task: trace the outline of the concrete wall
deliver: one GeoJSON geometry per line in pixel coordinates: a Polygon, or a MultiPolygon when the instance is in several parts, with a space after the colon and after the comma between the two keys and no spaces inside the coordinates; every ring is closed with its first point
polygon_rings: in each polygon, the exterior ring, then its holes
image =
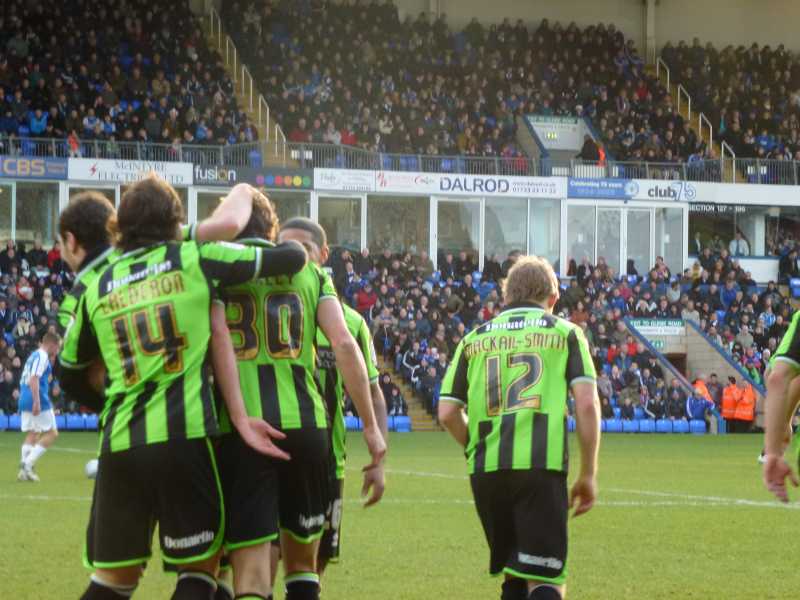
{"type": "MultiPolygon", "coordinates": [[[[783,43],[791,50],[800,51],[800,38],[797,34],[797,27],[800,22],[800,2],[793,0],[658,0],[656,8],[655,29],[657,47],[661,47],[668,41],[690,40],[695,36],[723,47],[729,44],[748,44],[752,42],[775,45],[783,43]]],[[[583,26],[600,22],[613,23],[635,42],[640,52],[644,54],[645,4],[644,0],[495,0],[491,3],[480,0],[395,0],[402,13],[416,15],[423,10],[446,12],[451,26],[462,26],[474,16],[486,23],[500,22],[505,17],[515,20],[520,17],[530,24],[546,18],[567,23],[573,21],[583,26]]]]}
{"type": "Polygon", "coordinates": [[[512,23],[521,18],[529,25],[536,24],[544,18],[559,21],[565,24],[574,21],[581,27],[599,23],[613,23],[629,37],[633,39],[639,48],[644,47],[644,6],[641,0],[571,0],[567,1],[545,0],[495,0],[491,3],[480,0],[394,0],[402,13],[416,16],[419,12],[428,10],[442,12],[448,15],[448,21],[453,28],[464,27],[474,16],[483,23],[498,23],[508,16],[512,23]]]}
{"type": "Polygon", "coordinates": [[[787,48],[795,51],[800,50],[800,38],[797,34],[797,28],[800,21],[800,3],[795,0],[718,0],[708,1],[686,0],[660,0],[656,16],[656,37],[659,49],[669,40],[673,42],[683,40],[690,42],[693,37],[698,37],[704,42],[709,41],[720,48],[730,44],[736,45],[756,42],[760,44],[770,44],[773,48],[783,42],[787,48]]]}

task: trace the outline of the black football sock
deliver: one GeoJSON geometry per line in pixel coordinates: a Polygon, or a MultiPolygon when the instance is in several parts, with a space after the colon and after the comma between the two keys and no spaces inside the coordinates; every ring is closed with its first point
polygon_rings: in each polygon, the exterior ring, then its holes
{"type": "Polygon", "coordinates": [[[286,577],[286,593],[285,600],[319,600],[320,589],[319,582],[319,576],[315,573],[295,573],[286,577]]]}
{"type": "Polygon", "coordinates": [[[82,596],[80,600],[126,600],[130,598],[135,590],[137,586],[114,586],[102,583],[93,576],[90,584],[82,596]]]}
{"type": "Polygon", "coordinates": [[[217,582],[217,589],[213,600],[234,600],[234,593],[230,586],[225,582],[218,579],[217,582]]]}
{"type": "Polygon", "coordinates": [[[177,583],[173,594],[170,600],[214,600],[217,587],[215,578],[204,572],[184,571],[179,574],[177,583]]]}
{"type": "Polygon", "coordinates": [[[529,600],[562,600],[562,596],[559,590],[549,585],[541,585],[530,592],[529,600]]]}
{"type": "Polygon", "coordinates": [[[502,591],[501,600],[527,600],[528,596],[527,583],[521,579],[515,578],[506,580],[502,585],[502,591]]]}

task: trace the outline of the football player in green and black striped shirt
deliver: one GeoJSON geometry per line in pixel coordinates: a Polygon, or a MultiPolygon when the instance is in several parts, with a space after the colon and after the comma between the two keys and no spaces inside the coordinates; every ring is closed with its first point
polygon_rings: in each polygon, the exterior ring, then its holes
{"type": "Polygon", "coordinates": [[[600,422],[594,367],[586,340],[580,328],[551,314],[559,295],[559,283],[549,263],[537,257],[522,257],[511,269],[504,284],[505,309],[498,316],[467,334],[457,347],[440,389],[439,420],[465,449],[473,495],[490,550],[490,573],[505,575],[502,600],[562,599],[565,590],[568,507],[577,503],[575,517],[589,510],[595,501],[600,422]],[[581,472],[567,499],[567,401],[570,391],[575,399],[575,414],[581,453],[581,472]]]}
{"type": "MultiPolygon", "coordinates": [[[[373,459],[371,468],[379,465],[385,453],[385,442],[376,421],[370,399],[367,372],[359,348],[348,331],[330,277],[312,262],[293,277],[270,277],[226,290],[228,324],[239,361],[240,382],[249,416],[262,418],[287,435],[276,444],[292,456],[289,463],[263,457],[241,443],[236,434],[223,437],[219,451],[227,519],[226,548],[230,553],[236,597],[267,598],[270,594],[270,543],[280,537],[285,574],[287,600],[318,599],[319,589],[315,563],[329,496],[329,453],[328,414],[315,380],[317,327],[329,338],[356,406],[364,421],[364,437],[373,459]]],[[[277,217],[271,203],[263,197],[254,201],[251,221],[239,237],[240,242],[255,248],[269,248],[277,227],[277,217]]]]}
{"type": "MultiPolygon", "coordinates": [[[[326,521],[326,528],[319,547],[317,570],[321,577],[328,562],[338,559],[340,553],[341,523],[343,504],[346,429],[344,415],[344,382],[336,364],[336,356],[322,330],[317,331],[317,361],[319,382],[331,421],[330,433],[333,459],[331,465],[331,496],[326,521]]],[[[368,327],[363,317],[348,305],[341,303],[348,330],[359,345],[367,367],[373,408],[377,420],[385,439],[388,435],[386,405],[378,380],[375,351],[368,327]]],[[[324,228],[309,219],[300,217],[291,219],[281,225],[280,240],[292,239],[305,245],[309,255],[309,260],[319,265],[325,264],[330,256],[324,228]]],[[[364,506],[371,506],[380,501],[384,491],[384,473],[382,465],[364,472],[363,495],[373,491],[364,506]]]]}
{"type": "MultiPolygon", "coordinates": [[[[99,402],[102,406],[99,467],[87,537],[86,562],[96,571],[82,599],[93,600],[130,597],[148,560],[154,524],[158,523],[164,561],[178,566],[180,573],[173,599],[212,598],[216,587],[214,580],[224,527],[221,488],[209,439],[219,428],[209,377],[210,306],[219,286],[240,284],[251,279],[298,271],[305,263],[305,251],[297,244],[271,249],[257,249],[231,244],[201,244],[178,242],[182,210],[179,197],[169,184],[152,176],[133,185],[125,192],[115,221],[121,255],[108,265],[85,291],[78,307],[82,315],[70,326],[77,343],[73,362],[62,358],[62,386],[68,391],[90,392],[83,380],[89,366],[100,358],[108,370],[109,384],[99,402]]],[[[237,413],[237,427],[244,422],[237,413]]]]}

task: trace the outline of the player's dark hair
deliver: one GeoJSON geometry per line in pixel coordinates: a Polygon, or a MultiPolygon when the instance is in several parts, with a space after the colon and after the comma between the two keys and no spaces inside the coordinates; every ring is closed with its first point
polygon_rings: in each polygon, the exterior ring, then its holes
{"type": "Polygon", "coordinates": [[[327,245],[327,237],[324,228],[309,218],[305,217],[293,217],[284,223],[281,227],[281,231],[289,229],[297,229],[306,231],[310,233],[314,242],[320,249],[327,245]]]}
{"type": "Polygon", "coordinates": [[[183,208],[180,198],[174,188],[164,180],[154,174],[132,185],[123,195],[115,218],[109,219],[109,231],[115,239],[117,246],[126,251],[155,244],[179,239],[179,229],[184,217],[183,208]]]}
{"type": "Polygon", "coordinates": [[[264,194],[259,193],[254,195],[252,201],[252,211],[251,216],[247,224],[238,236],[239,239],[254,238],[264,239],[270,241],[274,241],[276,237],[279,223],[278,217],[273,204],[264,194]]]}
{"type": "Polygon", "coordinates": [[[91,253],[101,247],[110,245],[111,239],[107,227],[109,219],[114,215],[114,208],[110,201],[101,193],[94,191],[86,191],[73,196],[68,205],[60,215],[59,220],[59,234],[63,240],[69,231],[86,253],[91,253]]]}

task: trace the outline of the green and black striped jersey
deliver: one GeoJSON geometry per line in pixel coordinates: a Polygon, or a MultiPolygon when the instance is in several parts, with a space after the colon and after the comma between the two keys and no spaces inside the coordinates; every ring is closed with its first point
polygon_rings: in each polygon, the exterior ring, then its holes
{"type": "Polygon", "coordinates": [[[96,280],[102,272],[119,254],[117,250],[112,247],[108,247],[91,260],[77,273],[71,289],[64,297],[58,313],[58,323],[63,342],[61,354],[69,362],[76,363],[78,350],[77,337],[71,333],[81,331],[81,323],[73,326],[82,313],[80,306],[85,292],[96,280]]]}
{"type": "MultiPolygon", "coordinates": [[[[71,325],[82,313],[79,305],[87,288],[91,285],[107,266],[121,254],[115,247],[107,247],[95,257],[88,262],[76,275],[71,289],[65,296],[59,309],[58,318],[60,333],[63,340],[63,344],[61,353],[65,358],[67,362],[77,363],[77,340],[70,335],[71,325]]],[[[182,240],[187,241],[194,239],[196,231],[196,225],[184,225],[181,230],[182,240]]],[[[81,327],[79,323],[75,331],[80,331],[81,327]]]]}
{"type": "Polygon", "coordinates": [[[567,472],[568,456],[566,421],[568,392],[571,385],[580,381],[594,381],[596,376],[587,341],[580,327],[546,312],[541,307],[526,304],[510,306],[495,318],[472,331],[459,343],[441,386],[440,401],[457,403],[466,406],[469,436],[466,452],[470,474],[507,470],[543,469],[567,472]]]}
{"type": "MultiPolygon", "coordinates": [[[[225,290],[226,316],[238,362],[240,383],[248,415],[262,418],[277,428],[290,430],[328,427],[327,413],[315,377],[317,321],[317,307],[322,300],[337,300],[335,289],[329,275],[310,261],[301,271],[291,277],[270,277],[225,290]]],[[[267,240],[241,240],[241,242],[255,248],[272,246],[267,240]]],[[[227,416],[223,420],[224,431],[230,427],[227,416]]]]}
{"type": "Polygon", "coordinates": [[[210,364],[208,353],[210,334],[210,306],[218,286],[236,285],[278,271],[277,264],[267,268],[268,257],[260,249],[234,244],[204,244],[171,242],[138,249],[121,255],[103,270],[87,288],[80,303],[81,315],[74,321],[70,335],[75,337],[76,352],[68,356],[61,355],[61,364],[64,369],[81,370],[100,356],[108,369],[109,383],[101,416],[101,453],[121,451],[134,447],[177,439],[197,438],[217,434],[218,424],[210,382],[210,364]]]}
{"type": "Polygon", "coordinates": [[[775,351],[769,363],[771,368],[778,362],[783,362],[789,365],[796,371],[800,370],[800,311],[796,311],[787,330],[775,351]]]}
{"type": "MultiPolygon", "coordinates": [[[[331,421],[331,434],[332,450],[336,465],[336,474],[338,479],[344,478],[346,454],[345,449],[346,430],[344,415],[344,380],[336,365],[335,355],[328,340],[321,329],[317,329],[317,363],[320,385],[331,421]]],[[[374,347],[367,324],[362,316],[350,306],[342,304],[346,324],[349,331],[356,341],[364,357],[370,383],[376,382],[379,375],[374,347]]]]}

